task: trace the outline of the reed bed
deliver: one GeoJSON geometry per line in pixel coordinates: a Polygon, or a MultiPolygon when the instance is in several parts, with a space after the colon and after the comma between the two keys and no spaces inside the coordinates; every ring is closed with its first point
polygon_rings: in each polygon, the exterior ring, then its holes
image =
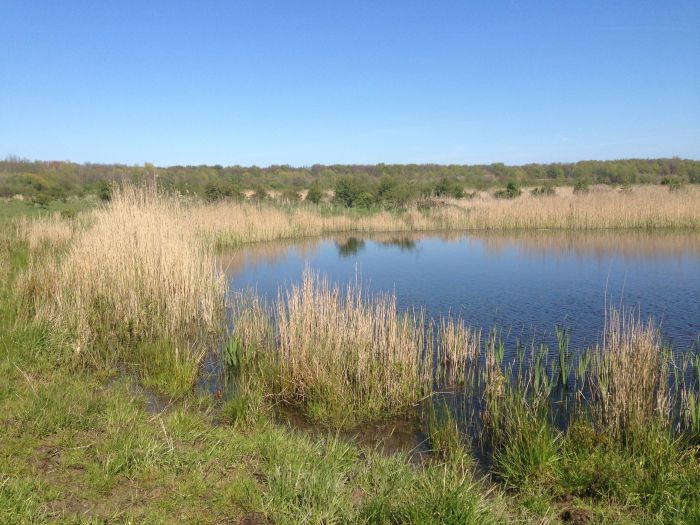
{"type": "MultiPolygon", "coordinates": [[[[152,188],[115,188],[112,201],[108,206],[91,212],[90,226],[78,234],[65,256],[51,261],[42,272],[34,272],[33,280],[43,291],[40,295],[35,289],[32,294],[41,297],[43,303],[37,307],[37,314],[68,334],[75,342],[76,354],[84,354],[92,360],[114,359],[121,348],[134,346],[142,342],[167,341],[171,343],[174,363],[181,367],[182,360],[198,360],[201,355],[203,337],[221,329],[225,285],[223,277],[216,268],[212,254],[192,228],[188,227],[186,210],[177,200],[164,196],[152,188]]],[[[25,279],[31,280],[31,270],[25,279]]]]}
{"type": "Polygon", "coordinates": [[[48,217],[40,217],[32,219],[22,218],[18,219],[16,223],[16,227],[19,239],[27,243],[28,247],[33,251],[45,247],[54,249],[66,246],[72,239],[74,234],[75,226],[70,220],[64,219],[59,213],[55,213],[48,217]]]}
{"type": "Polygon", "coordinates": [[[495,199],[488,197],[464,201],[456,201],[456,205],[468,212],[470,228],[488,230],[551,229],[598,230],[607,229],[637,229],[700,228],[700,188],[693,186],[678,192],[670,192],[663,186],[636,186],[627,191],[606,187],[595,187],[586,193],[573,193],[570,188],[557,188],[557,194],[552,196],[536,197],[526,194],[514,199],[495,199]]]}
{"type": "Polygon", "coordinates": [[[260,299],[236,299],[234,305],[233,336],[248,361],[263,361],[271,365],[273,370],[268,387],[276,397],[287,403],[304,406],[310,416],[320,420],[350,423],[400,413],[431,394],[435,380],[443,384],[457,377],[478,351],[479,335],[460,322],[450,320],[442,322],[435,339],[432,326],[426,321],[422,312],[398,313],[396,299],[392,294],[369,295],[357,282],[341,288],[307,269],[301,283],[282,290],[273,308],[265,308],[260,299]],[[439,378],[435,377],[433,356],[438,354],[441,364],[439,378]]]}
{"type": "Polygon", "coordinates": [[[514,199],[498,199],[484,192],[475,198],[467,200],[436,199],[425,209],[412,207],[400,212],[347,210],[312,206],[282,207],[276,205],[226,202],[210,205],[194,205],[189,210],[192,223],[210,242],[220,246],[235,246],[246,243],[323,235],[333,233],[356,233],[480,230],[490,231],[546,229],[561,230],[652,229],[700,229],[700,188],[690,187],[679,192],[669,192],[666,188],[657,186],[641,186],[625,192],[612,188],[596,188],[585,194],[575,194],[567,189],[559,189],[555,196],[535,197],[526,194],[514,199]]]}
{"type": "Polygon", "coordinates": [[[692,379],[693,364],[700,366],[700,358],[686,357],[672,380],[678,357],[665,350],[653,320],[643,322],[629,310],[608,309],[601,345],[572,352],[566,330],[557,328],[557,347],[553,353],[546,344],[532,345],[528,351],[519,342],[514,355],[505,356],[505,345],[500,333],[494,329],[482,342],[481,333],[457,319],[426,320],[422,312],[398,312],[394,294],[368,295],[357,282],[341,288],[307,269],[302,282],[280,291],[278,299],[267,308],[258,295],[243,292],[235,296],[232,339],[240,355],[232,361],[254,363],[242,373],[263,376],[265,391],[278,400],[302,407],[311,419],[342,424],[404,413],[407,408],[447,395],[464,402],[462,428],[478,428],[479,440],[490,439],[502,444],[504,435],[515,435],[527,419],[529,427],[548,439],[558,431],[547,428],[555,419],[561,430],[580,417],[612,437],[621,438],[652,424],[670,429],[672,420],[681,431],[698,431],[698,382],[692,379]]]}
{"type": "Polygon", "coordinates": [[[598,424],[617,435],[628,429],[634,429],[654,421],[668,422],[671,410],[671,394],[668,382],[669,370],[669,359],[664,353],[657,327],[651,321],[643,322],[631,312],[622,311],[612,308],[608,312],[602,346],[595,353],[591,363],[592,398],[591,402],[598,424]]]}

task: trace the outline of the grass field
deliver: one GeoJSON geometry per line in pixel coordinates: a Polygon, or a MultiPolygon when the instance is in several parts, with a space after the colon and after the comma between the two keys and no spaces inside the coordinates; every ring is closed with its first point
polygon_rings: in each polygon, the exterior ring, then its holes
{"type": "MultiPolygon", "coordinates": [[[[342,231],[386,231],[475,228],[697,228],[700,224],[699,195],[694,186],[675,194],[657,186],[624,192],[596,189],[587,194],[501,200],[488,197],[400,213],[188,202],[129,187],[115,194],[111,203],[77,215],[43,212],[30,221],[17,216],[29,208],[4,209],[0,230],[0,427],[0,523],[613,523],[700,523],[700,407],[694,382],[672,393],[665,380],[672,373],[653,326],[620,313],[610,314],[605,343],[580,376],[593,407],[562,432],[548,420],[545,390],[554,388],[534,372],[508,382],[495,345],[459,324],[436,325],[438,362],[445,363],[443,382],[471,381],[455,373],[454,363],[467,363],[482,350],[486,364],[474,377],[484,387],[484,433],[494,451],[489,472],[478,466],[455,421],[435,403],[424,430],[433,452],[416,465],[408,452],[390,453],[352,438],[355,422],[341,432],[350,419],[371,420],[415,404],[429,393],[422,319],[397,314],[391,297],[372,298],[355,289],[337,290],[311,277],[282,302],[266,307],[250,294],[234,305],[241,329],[226,337],[223,282],[213,262],[213,247],[342,231]],[[224,400],[194,388],[204,353],[222,343],[236,382],[235,395],[224,400]],[[301,405],[307,418],[323,423],[313,433],[286,427],[276,416],[280,402],[301,405]],[[678,399],[683,428],[676,427],[668,416],[670,399],[678,399]]],[[[700,374],[700,361],[686,361],[687,370],[700,374]]]]}

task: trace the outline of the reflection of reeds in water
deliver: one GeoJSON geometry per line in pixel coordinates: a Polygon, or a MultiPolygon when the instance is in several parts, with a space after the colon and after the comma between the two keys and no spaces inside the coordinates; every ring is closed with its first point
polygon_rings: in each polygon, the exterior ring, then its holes
{"type": "Polygon", "coordinates": [[[573,254],[579,257],[600,257],[616,255],[649,259],[675,257],[700,254],[700,237],[697,233],[673,231],[666,232],[662,235],[647,232],[633,231],[621,232],[617,231],[575,232],[547,231],[532,231],[516,233],[490,232],[486,235],[474,234],[469,236],[482,242],[487,252],[500,253],[507,249],[515,248],[523,255],[538,255],[542,254],[566,256],[573,254]]]}
{"type": "Polygon", "coordinates": [[[525,196],[515,199],[496,199],[486,195],[477,199],[457,201],[442,201],[434,207],[426,210],[411,208],[401,213],[377,212],[363,212],[302,206],[285,208],[275,206],[232,203],[192,206],[190,210],[191,224],[213,242],[221,246],[232,246],[248,243],[348,232],[358,233],[469,230],[526,230],[535,229],[580,230],[681,228],[700,228],[700,213],[697,204],[700,200],[700,189],[691,186],[683,192],[671,193],[663,187],[643,186],[624,194],[612,189],[598,190],[582,195],[561,192],[555,196],[534,198],[525,196]]]}
{"type": "Polygon", "coordinates": [[[292,254],[296,254],[302,258],[307,258],[317,251],[320,243],[319,239],[297,239],[292,243],[288,241],[277,241],[261,243],[249,246],[244,249],[232,249],[216,255],[217,266],[228,276],[234,276],[240,274],[244,269],[249,268],[253,269],[264,264],[275,264],[283,261],[292,254]]]}

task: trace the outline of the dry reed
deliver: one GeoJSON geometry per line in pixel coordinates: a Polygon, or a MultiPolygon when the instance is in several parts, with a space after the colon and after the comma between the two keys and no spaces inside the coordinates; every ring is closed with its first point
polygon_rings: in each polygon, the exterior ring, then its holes
{"type": "MultiPolygon", "coordinates": [[[[350,422],[358,418],[370,418],[400,412],[431,393],[433,388],[433,359],[435,351],[431,328],[426,329],[423,312],[398,313],[395,296],[390,294],[368,295],[357,282],[341,288],[307,269],[301,283],[282,291],[271,312],[265,310],[257,299],[235,301],[234,334],[250,357],[274,362],[271,390],[281,399],[287,402],[304,405],[319,418],[346,418],[350,422]],[[268,334],[261,340],[260,333],[268,334]]],[[[468,358],[478,353],[478,336],[461,323],[449,321],[439,331],[437,347],[441,361],[451,365],[446,368],[453,377],[464,374],[457,371],[466,366],[468,358]]]]}
{"type": "Polygon", "coordinates": [[[348,210],[321,212],[319,208],[308,206],[284,208],[268,204],[222,202],[211,205],[193,205],[189,211],[193,226],[212,242],[221,246],[233,246],[246,243],[323,235],[331,233],[358,232],[356,233],[467,230],[519,230],[542,229],[572,230],[700,228],[700,188],[690,187],[682,192],[673,193],[661,186],[641,186],[623,193],[611,188],[596,188],[588,194],[575,194],[565,189],[553,196],[533,197],[527,194],[515,199],[497,199],[487,194],[468,200],[437,200],[432,208],[425,210],[410,208],[397,214],[384,211],[360,213],[348,210]]]}
{"type": "Polygon", "coordinates": [[[26,242],[31,250],[36,250],[42,247],[49,247],[54,249],[68,244],[72,239],[74,232],[74,225],[68,220],[62,218],[59,213],[55,213],[51,216],[31,219],[24,218],[18,219],[16,224],[17,228],[18,238],[26,242]]]}
{"type": "Polygon", "coordinates": [[[628,430],[634,430],[654,420],[668,422],[671,405],[671,398],[668,382],[668,361],[664,356],[658,330],[652,321],[643,322],[632,312],[610,308],[607,313],[603,344],[594,355],[590,375],[591,379],[592,407],[598,424],[608,429],[615,435],[619,435],[628,430]]]}
{"type": "Polygon", "coordinates": [[[90,227],[79,236],[59,264],[55,287],[40,313],[75,336],[77,350],[95,350],[95,342],[106,339],[130,342],[165,339],[185,346],[180,352],[187,351],[202,335],[220,329],[225,287],[223,277],[216,269],[212,254],[188,225],[186,210],[175,200],[160,194],[152,188],[125,187],[114,191],[112,202],[107,206],[92,212],[90,227]]]}

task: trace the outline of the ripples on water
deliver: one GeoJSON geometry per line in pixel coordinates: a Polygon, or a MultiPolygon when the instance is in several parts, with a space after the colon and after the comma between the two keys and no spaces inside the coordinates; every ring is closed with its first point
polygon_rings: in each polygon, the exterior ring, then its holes
{"type": "MultiPolygon", "coordinates": [[[[399,309],[422,308],[430,319],[450,315],[464,319],[470,327],[482,330],[482,342],[495,332],[505,345],[504,363],[517,363],[525,346],[533,352],[543,343],[549,347],[549,360],[557,360],[556,328],[566,329],[573,353],[599,343],[604,329],[606,306],[633,307],[642,319],[653,316],[665,342],[677,353],[697,352],[700,333],[700,234],[679,232],[658,234],[597,232],[592,233],[535,232],[524,234],[444,234],[348,236],[255,245],[220,256],[219,261],[225,270],[231,290],[251,289],[273,301],[281,288],[300,281],[308,266],[342,285],[359,280],[372,291],[395,293],[399,309]]],[[[359,441],[397,450],[403,448],[421,456],[425,451],[425,433],[421,431],[419,413],[416,419],[381,422],[367,425],[354,431],[359,441]]],[[[467,389],[439,394],[465,433],[472,435],[479,433],[482,393],[467,389]]],[[[567,422],[567,405],[575,390],[553,389],[552,422],[561,429],[567,422]]],[[[284,419],[295,427],[310,428],[302,416],[283,414],[284,419]]],[[[482,452],[479,459],[488,461],[488,451],[482,452]]]]}
{"type": "Polygon", "coordinates": [[[351,236],[256,245],[220,257],[232,289],[251,288],[270,298],[276,298],[279,287],[299,281],[307,265],[341,284],[359,279],[373,291],[387,291],[396,293],[399,309],[424,308],[429,317],[437,318],[449,314],[462,318],[473,328],[482,328],[485,333],[495,327],[504,333],[511,354],[516,341],[555,343],[555,326],[570,328],[572,348],[583,348],[599,341],[603,328],[606,302],[636,307],[643,319],[652,315],[660,327],[664,338],[675,350],[684,351],[697,346],[700,328],[700,233],[589,233],[535,232],[524,234],[377,235],[368,237],[351,236]]]}

